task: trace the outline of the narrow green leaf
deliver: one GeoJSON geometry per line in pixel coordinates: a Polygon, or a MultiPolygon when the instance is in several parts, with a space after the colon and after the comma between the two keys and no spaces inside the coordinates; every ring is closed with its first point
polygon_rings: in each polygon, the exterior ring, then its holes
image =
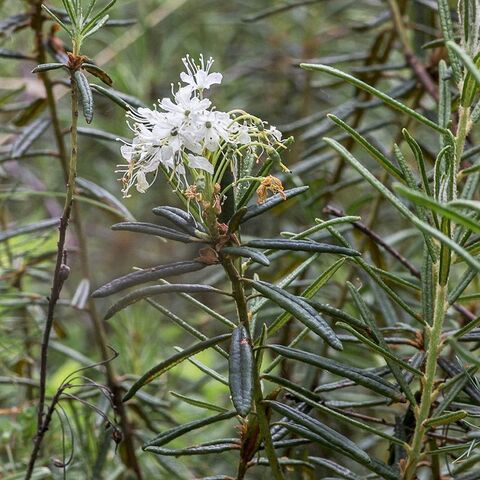
{"type": "Polygon", "coordinates": [[[454,423],[465,418],[469,414],[464,410],[460,410],[453,412],[449,412],[439,416],[431,418],[425,421],[423,425],[427,428],[433,428],[444,425],[447,425],[451,423],[454,423]]]}
{"type": "Polygon", "coordinates": [[[59,225],[60,221],[58,218],[52,218],[43,220],[30,224],[4,231],[0,232],[0,243],[17,236],[26,234],[50,229],[59,225]]]}
{"type": "Polygon", "coordinates": [[[28,150],[35,140],[37,140],[46,130],[49,126],[52,120],[45,118],[39,118],[23,129],[19,136],[15,140],[11,148],[11,155],[13,159],[20,158],[28,150]]]}
{"type": "MultiPolygon", "coordinates": [[[[330,279],[343,265],[346,261],[345,258],[340,258],[325,271],[320,274],[309,286],[309,287],[302,292],[301,297],[304,299],[311,299],[330,279]]],[[[272,335],[280,329],[290,320],[291,316],[288,312],[284,312],[272,322],[268,329],[269,335],[272,335]]]]}
{"type": "Polygon", "coordinates": [[[345,467],[338,464],[329,459],[309,456],[308,460],[313,463],[329,470],[333,472],[337,475],[346,480],[361,480],[361,478],[351,471],[345,467]]]}
{"type": "Polygon", "coordinates": [[[461,76],[461,68],[459,64],[458,60],[456,56],[448,46],[448,42],[454,40],[454,37],[450,12],[450,9],[448,0],[437,0],[439,17],[442,31],[445,42],[447,46],[447,50],[454,77],[456,82],[460,82],[461,76]]]}
{"type": "Polygon", "coordinates": [[[112,225],[111,229],[115,231],[127,231],[152,235],[171,240],[178,241],[182,243],[202,242],[203,240],[186,234],[170,228],[146,222],[123,222],[112,225]]]}
{"type": "Polygon", "coordinates": [[[190,405],[200,408],[204,409],[223,413],[227,411],[225,408],[194,398],[186,396],[174,391],[170,391],[169,393],[176,398],[190,405]]]}
{"type": "Polygon", "coordinates": [[[262,265],[266,266],[270,266],[270,260],[262,253],[247,247],[241,246],[236,247],[226,247],[222,248],[221,252],[228,255],[237,256],[250,259],[262,265]]]}
{"type": "Polygon", "coordinates": [[[89,82],[85,75],[81,71],[77,70],[74,74],[74,78],[77,86],[80,93],[82,104],[83,112],[86,122],[90,124],[93,118],[93,97],[89,82]]]}
{"type": "Polygon", "coordinates": [[[223,334],[197,343],[175,354],[149,370],[138,380],[134,384],[125,395],[122,401],[125,402],[132,398],[138,390],[154,380],[156,378],[180,363],[184,360],[200,352],[229,338],[230,338],[231,334],[223,334]]]}
{"type": "Polygon", "coordinates": [[[325,320],[307,303],[302,299],[293,295],[282,289],[274,285],[261,281],[249,281],[254,288],[263,295],[284,309],[322,338],[333,348],[337,350],[342,350],[343,348],[335,333],[325,320]]]}
{"type": "Polygon", "coordinates": [[[245,417],[250,413],[253,401],[253,370],[255,366],[253,359],[253,352],[250,338],[244,326],[240,324],[232,333],[230,348],[229,367],[229,384],[232,401],[237,412],[240,416],[245,417]]]}
{"type": "MultiPolygon", "coordinates": [[[[158,311],[162,313],[165,317],[190,334],[194,337],[202,341],[208,340],[208,337],[203,333],[193,326],[188,322],[181,318],[165,307],[157,302],[147,297],[146,302],[158,311]]],[[[228,355],[227,352],[217,345],[212,347],[225,358],[228,359],[228,355]]]]}
{"type": "MultiPolygon", "coordinates": [[[[241,446],[235,439],[228,439],[229,441],[219,440],[212,442],[208,442],[184,448],[176,449],[171,449],[155,446],[146,446],[143,450],[163,456],[172,456],[176,457],[183,456],[213,455],[217,455],[224,452],[235,450],[240,450],[241,446]]],[[[211,480],[223,480],[223,476],[219,478],[214,476],[211,480]]]]}
{"type": "Polygon", "coordinates": [[[363,463],[370,463],[370,457],[359,447],[350,440],[317,420],[291,407],[276,401],[265,401],[272,409],[320,437],[335,450],[340,451],[350,457],[363,463]]]}
{"type": "Polygon", "coordinates": [[[242,218],[240,223],[243,223],[257,216],[262,214],[287,200],[303,193],[307,191],[309,187],[307,186],[299,187],[287,190],[281,194],[276,194],[269,198],[261,204],[249,206],[246,211],[242,218]]]}
{"type": "Polygon", "coordinates": [[[327,138],[326,141],[346,159],[354,168],[396,208],[405,217],[415,225],[423,232],[425,236],[432,236],[447,246],[461,257],[471,266],[480,271],[480,263],[455,242],[438,230],[427,224],[411,213],[405,205],[380,182],[342,146],[333,140],[327,138]]]}
{"type": "Polygon", "coordinates": [[[66,68],[66,65],[61,63],[45,63],[47,64],[42,64],[38,65],[33,69],[31,73],[35,74],[58,69],[62,68],[66,68]]]}
{"type": "Polygon", "coordinates": [[[307,70],[324,72],[341,79],[373,95],[380,99],[393,109],[398,110],[404,113],[431,128],[441,133],[444,133],[444,129],[437,124],[428,119],[414,110],[364,82],[348,74],[327,65],[319,65],[303,63],[299,65],[300,67],[307,70]]]}
{"type": "Polygon", "coordinates": [[[175,439],[182,436],[187,433],[218,422],[232,418],[236,415],[236,412],[230,411],[198,420],[193,421],[179,426],[177,426],[163,432],[144,445],[143,449],[147,450],[147,447],[157,446],[159,447],[166,444],[175,439]]]}
{"type": "Polygon", "coordinates": [[[356,383],[387,397],[399,401],[404,397],[396,389],[393,384],[389,383],[379,376],[363,370],[341,364],[335,361],[305,351],[277,345],[269,345],[268,347],[277,353],[287,358],[309,364],[326,370],[334,374],[351,380],[356,383]]]}
{"type": "Polygon", "coordinates": [[[402,171],[397,168],[383,153],[371,144],[366,138],[362,136],[354,129],[334,115],[330,114],[326,116],[344,130],[368,152],[385,170],[399,180],[404,181],[402,171]]]}
{"type": "Polygon", "coordinates": [[[123,297],[117,302],[110,307],[105,315],[104,319],[107,320],[114,316],[115,314],[129,306],[143,299],[149,298],[157,295],[175,293],[215,293],[227,295],[227,293],[208,285],[190,284],[170,284],[168,285],[157,285],[149,287],[145,287],[134,291],[123,297]]]}
{"type": "Polygon", "coordinates": [[[92,297],[97,298],[105,297],[123,290],[130,287],[167,277],[197,271],[206,267],[206,264],[195,261],[181,261],[133,272],[113,280],[99,288],[92,293],[92,297]]]}
{"type": "Polygon", "coordinates": [[[363,423],[347,415],[330,408],[324,404],[320,396],[284,378],[270,375],[262,375],[265,379],[273,382],[283,387],[300,401],[301,401],[325,414],[329,418],[333,417],[349,425],[372,433],[386,439],[391,443],[404,446],[404,442],[401,440],[365,423],[363,423]]]}
{"type": "Polygon", "coordinates": [[[197,223],[195,219],[191,214],[180,209],[175,207],[165,206],[160,206],[152,209],[152,212],[156,215],[166,219],[185,232],[193,236],[197,235],[199,230],[205,232],[204,228],[201,224],[197,223]]]}
{"type": "Polygon", "coordinates": [[[249,247],[256,248],[279,250],[297,251],[336,254],[350,256],[360,256],[359,252],[352,249],[334,245],[316,242],[308,240],[273,239],[256,239],[248,242],[245,245],[249,247]]]}
{"type": "MultiPolygon", "coordinates": [[[[400,184],[394,184],[393,187],[396,192],[418,205],[428,208],[437,213],[450,220],[469,229],[475,233],[480,233],[480,226],[476,220],[463,214],[450,207],[453,203],[443,204],[420,192],[404,186],[400,184]]],[[[457,205],[454,202],[453,205],[457,205]]]]}

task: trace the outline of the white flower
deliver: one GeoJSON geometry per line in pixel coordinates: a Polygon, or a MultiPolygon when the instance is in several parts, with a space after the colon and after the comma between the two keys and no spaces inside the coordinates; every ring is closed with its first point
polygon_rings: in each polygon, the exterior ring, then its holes
{"type": "Polygon", "coordinates": [[[266,133],[278,142],[280,142],[282,138],[282,133],[274,126],[270,126],[270,128],[266,130],[266,133]]]}
{"type": "Polygon", "coordinates": [[[210,57],[206,63],[205,62],[203,55],[200,55],[200,65],[196,65],[189,55],[187,55],[182,60],[187,71],[180,74],[180,77],[183,82],[189,85],[193,88],[201,91],[205,89],[209,89],[212,84],[220,84],[222,80],[222,74],[218,73],[209,73],[214,61],[210,57]]]}
{"type": "Polygon", "coordinates": [[[231,131],[234,137],[234,142],[243,145],[249,144],[251,142],[251,138],[248,126],[244,124],[241,124],[235,121],[230,128],[231,131]]]}
{"type": "Polygon", "coordinates": [[[189,167],[197,169],[203,170],[211,174],[215,173],[214,172],[214,168],[207,158],[200,156],[190,154],[189,153],[188,158],[189,167]]]}
{"type": "Polygon", "coordinates": [[[274,127],[270,127],[259,119],[240,110],[229,113],[216,110],[209,99],[203,98],[203,91],[209,89],[211,85],[221,83],[222,75],[218,73],[209,73],[214,61],[210,58],[206,63],[202,55],[198,65],[188,55],[182,60],[187,70],[181,74],[181,80],[187,85],[179,86],[176,92],[172,84],[172,98],[162,98],[152,109],[140,108],[127,114],[128,124],[134,135],[131,143],[122,144],[121,153],[126,162],[116,171],[123,174],[123,192],[126,197],[134,185],[138,191],[144,193],[153,183],[160,168],[174,181],[175,188],[181,191],[189,188],[190,182],[198,180],[199,170],[214,175],[214,166],[226,160],[236,165],[247,157],[259,161],[266,150],[281,142],[281,133],[274,127]]]}
{"type": "Polygon", "coordinates": [[[229,127],[232,121],[230,115],[224,112],[210,111],[206,111],[198,120],[199,125],[198,134],[200,138],[204,143],[205,148],[212,152],[216,151],[219,148],[221,141],[228,142],[230,137],[229,127]]]}
{"type": "Polygon", "coordinates": [[[160,102],[160,107],[167,112],[175,113],[187,117],[193,114],[202,112],[203,111],[210,107],[211,103],[209,99],[200,99],[192,94],[194,90],[189,86],[181,87],[174,95],[175,104],[170,98],[163,98],[160,102]]]}

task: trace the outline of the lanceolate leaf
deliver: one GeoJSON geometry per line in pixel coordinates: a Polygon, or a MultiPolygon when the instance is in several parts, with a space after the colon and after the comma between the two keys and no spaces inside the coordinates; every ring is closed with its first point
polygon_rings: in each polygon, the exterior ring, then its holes
{"type": "Polygon", "coordinates": [[[480,224],[473,218],[467,216],[446,204],[443,204],[420,192],[411,189],[399,184],[395,184],[393,187],[398,193],[415,203],[430,209],[435,212],[452,221],[467,228],[476,233],[480,233],[480,224]]]}
{"type": "Polygon", "coordinates": [[[88,124],[92,122],[93,116],[93,97],[91,89],[87,78],[81,71],[77,70],[74,74],[75,81],[77,86],[80,93],[82,104],[83,112],[85,119],[88,124]]]}
{"type": "Polygon", "coordinates": [[[297,297],[274,285],[261,281],[252,281],[252,286],[263,295],[268,298],[288,312],[326,341],[329,345],[338,350],[343,350],[342,344],[335,333],[324,319],[307,303],[299,297],[297,297]]]}
{"type": "Polygon", "coordinates": [[[4,241],[17,236],[29,233],[36,232],[52,228],[59,225],[60,220],[57,218],[53,218],[51,219],[47,219],[37,222],[1,232],[0,233],[0,242],[4,241]]]}
{"type": "Polygon", "coordinates": [[[191,235],[195,235],[198,230],[206,231],[203,227],[195,221],[194,217],[189,213],[182,210],[178,208],[166,206],[160,206],[152,209],[153,213],[166,219],[171,222],[186,233],[191,235]]]}
{"type": "Polygon", "coordinates": [[[233,404],[238,414],[243,417],[247,416],[251,410],[253,398],[253,370],[255,367],[251,342],[247,332],[244,326],[239,325],[232,333],[230,348],[229,367],[229,385],[233,404]]]}
{"type": "MultiPolygon", "coordinates": [[[[306,300],[311,298],[317,293],[319,289],[323,287],[338,270],[342,267],[345,262],[345,258],[340,258],[332,265],[318,276],[317,279],[312,282],[309,287],[302,292],[301,297],[306,300]]],[[[272,335],[286,324],[291,317],[291,316],[288,312],[284,312],[272,322],[268,329],[269,335],[272,335]]]]}
{"type": "Polygon", "coordinates": [[[370,143],[367,139],[362,136],[354,129],[334,115],[327,115],[327,117],[344,130],[364,148],[365,148],[370,155],[382,165],[382,167],[399,180],[403,182],[403,175],[400,169],[393,164],[384,154],[370,143]]]}
{"type": "Polygon", "coordinates": [[[136,98],[118,91],[111,88],[106,88],[100,85],[90,84],[91,88],[95,91],[108,98],[121,107],[127,111],[132,110],[136,107],[144,107],[145,105],[140,100],[136,98]]]}
{"type": "Polygon", "coordinates": [[[249,258],[258,263],[265,266],[269,266],[270,264],[268,257],[262,253],[247,247],[240,246],[238,247],[224,247],[221,251],[222,253],[234,256],[244,257],[245,258],[249,258]]]}
{"type": "Polygon", "coordinates": [[[370,457],[359,447],[350,440],[312,417],[293,408],[276,401],[265,401],[272,409],[288,418],[318,436],[324,439],[324,441],[332,446],[335,450],[340,451],[352,458],[359,460],[363,463],[370,463],[370,457]]]}
{"type": "Polygon", "coordinates": [[[260,239],[249,241],[246,246],[254,248],[281,250],[297,251],[335,254],[351,256],[359,256],[360,253],[352,249],[334,245],[305,240],[273,239],[260,239]]]}
{"type": "Polygon", "coordinates": [[[117,197],[102,187],[95,183],[89,180],[77,176],[76,182],[77,186],[84,190],[99,200],[105,203],[114,207],[124,219],[130,221],[134,221],[135,219],[129,210],[124,206],[122,202],[117,199],[117,197]]]}
{"type": "Polygon", "coordinates": [[[469,413],[464,410],[458,410],[460,411],[451,412],[441,415],[437,417],[433,417],[429,419],[424,423],[425,427],[429,428],[436,427],[449,424],[454,423],[465,418],[469,413]]]}
{"type": "Polygon", "coordinates": [[[189,432],[221,421],[230,419],[236,415],[236,412],[232,411],[229,412],[221,413],[207,418],[190,422],[170,429],[162,433],[144,445],[144,449],[155,446],[160,447],[181,436],[189,432]]]}
{"type": "Polygon", "coordinates": [[[66,65],[62,63],[47,63],[45,64],[41,64],[36,67],[32,70],[32,73],[39,73],[62,68],[66,68],[66,65]]]}
{"type": "Polygon", "coordinates": [[[344,365],[337,362],[305,351],[277,345],[270,345],[267,347],[284,357],[306,363],[331,372],[344,378],[348,378],[356,383],[376,392],[395,400],[402,400],[402,395],[394,386],[377,375],[371,373],[354,367],[344,365]]]}
{"type": "Polygon", "coordinates": [[[194,398],[172,391],[169,393],[176,398],[181,400],[190,405],[200,408],[213,411],[220,412],[225,412],[228,410],[217,405],[194,398]]]}
{"type": "Polygon", "coordinates": [[[169,284],[167,285],[157,285],[136,290],[123,297],[117,302],[111,306],[105,315],[105,320],[109,319],[118,312],[131,305],[143,299],[162,294],[177,293],[210,293],[227,294],[227,293],[208,285],[188,284],[169,284]]]}
{"type": "MultiPolygon", "coordinates": [[[[218,441],[209,442],[180,449],[171,449],[154,446],[148,446],[143,449],[145,450],[163,456],[171,456],[178,457],[180,456],[217,455],[221,453],[233,450],[241,450],[241,445],[234,439],[216,440],[218,441]]],[[[222,476],[218,477],[207,477],[211,480],[218,479],[219,480],[225,478],[222,476]]]]}
{"type": "Polygon", "coordinates": [[[181,351],[155,366],[144,374],[129,390],[124,396],[123,401],[125,402],[132,398],[138,390],[154,380],[156,378],[172,368],[186,359],[231,337],[231,334],[223,334],[197,343],[181,351]]]}
{"type": "Polygon", "coordinates": [[[250,219],[262,214],[278,205],[287,200],[303,193],[308,190],[309,186],[304,186],[286,190],[283,194],[276,194],[271,197],[261,204],[248,207],[245,214],[243,216],[240,223],[243,223],[250,219]]]}
{"type": "Polygon", "coordinates": [[[338,152],[375,188],[405,217],[418,227],[427,237],[432,236],[447,246],[465,260],[471,266],[480,272],[480,263],[465,250],[447,236],[430,225],[422,221],[417,217],[389,190],[377,179],[341,145],[331,139],[324,140],[331,145],[338,152]]]}
{"type": "Polygon", "coordinates": [[[98,78],[103,82],[109,86],[113,85],[113,81],[109,75],[103,70],[99,67],[93,64],[87,63],[83,63],[82,66],[86,71],[98,78]]]}
{"type": "Polygon", "coordinates": [[[303,63],[300,67],[307,70],[318,71],[326,73],[346,81],[355,86],[375,96],[385,102],[389,106],[404,113],[429,127],[442,133],[444,133],[444,129],[438,125],[412,109],[366,83],[348,74],[327,65],[319,65],[303,63]]]}
{"type": "Polygon", "coordinates": [[[95,298],[105,297],[123,290],[130,287],[167,277],[197,271],[206,267],[206,264],[195,261],[181,261],[133,272],[122,277],[116,279],[97,289],[92,295],[95,298]]]}
{"type": "Polygon", "coordinates": [[[310,407],[318,410],[328,416],[328,418],[335,418],[354,427],[364,430],[384,438],[393,443],[403,446],[405,442],[365,423],[359,421],[351,417],[347,414],[344,414],[330,408],[321,402],[321,398],[316,394],[302,387],[295,383],[283,378],[270,375],[263,375],[263,378],[272,381],[285,388],[285,390],[289,392],[310,407]]]}
{"type": "MultiPolygon", "coordinates": [[[[324,447],[336,450],[340,453],[346,454],[345,450],[340,450],[334,447],[334,445],[315,433],[311,430],[295,423],[287,423],[281,422],[291,432],[318,443],[322,444],[324,447]]],[[[359,457],[354,459],[370,470],[378,474],[383,478],[387,480],[399,480],[399,473],[392,468],[375,459],[371,458],[368,462],[360,459],[359,457]]]]}
{"type": "Polygon", "coordinates": [[[184,243],[202,242],[202,240],[170,228],[146,222],[122,222],[111,226],[112,230],[127,231],[152,235],[184,243]]]}
{"type": "Polygon", "coordinates": [[[308,460],[311,462],[329,470],[333,472],[337,475],[344,479],[349,480],[360,480],[361,477],[358,476],[348,469],[336,463],[331,460],[324,458],[308,456],[308,460]]]}

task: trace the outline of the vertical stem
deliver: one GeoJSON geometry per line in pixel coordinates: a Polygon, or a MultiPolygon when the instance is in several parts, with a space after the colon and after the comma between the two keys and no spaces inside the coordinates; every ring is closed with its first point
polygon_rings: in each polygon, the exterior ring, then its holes
{"type": "MultiPolygon", "coordinates": [[[[254,379],[253,388],[253,393],[256,412],[261,435],[263,439],[267,456],[273,476],[274,480],[285,480],[275,452],[270,432],[270,428],[268,419],[263,401],[262,389],[258,370],[260,366],[255,364],[253,370],[254,379]]],[[[223,259],[222,264],[232,284],[232,292],[236,305],[239,322],[245,327],[251,339],[251,334],[249,326],[249,319],[247,303],[245,292],[241,277],[239,273],[231,259],[223,259]]],[[[245,472],[242,471],[242,477],[245,472]]]]}
{"type": "Polygon", "coordinates": [[[432,404],[435,400],[437,393],[434,389],[434,384],[436,373],[437,360],[443,346],[441,336],[446,310],[448,308],[447,297],[447,289],[446,285],[437,284],[435,295],[435,299],[433,319],[433,325],[425,327],[425,333],[427,337],[425,340],[425,349],[427,353],[425,371],[422,381],[423,386],[420,404],[415,410],[416,424],[403,477],[404,480],[411,480],[414,478],[417,466],[422,456],[422,448],[426,430],[424,423],[429,417],[432,404]]]}
{"type": "MultiPolygon", "coordinates": [[[[93,325],[95,336],[101,355],[102,360],[105,364],[107,384],[112,393],[113,403],[120,420],[120,427],[122,432],[125,449],[125,455],[123,459],[127,468],[134,472],[138,480],[142,479],[141,469],[136,454],[131,425],[125,407],[122,402],[122,390],[118,382],[114,366],[108,361],[110,354],[108,347],[106,332],[102,321],[98,313],[93,298],[88,298],[88,312],[93,325]]],[[[69,177],[68,155],[60,122],[52,84],[47,71],[39,74],[44,86],[54,134],[65,179],[67,182],[69,177]]],[[[78,204],[73,201],[72,208],[73,225],[79,245],[80,265],[82,277],[90,283],[91,277],[89,263],[88,247],[82,223],[80,208],[78,204]]],[[[32,26],[35,36],[36,57],[38,64],[46,63],[46,59],[43,30],[42,0],[35,0],[34,7],[34,13],[32,17],[32,26]]]]}
{"type": "Polygon", "coordinates": [[[25,478],[30,480],[39,451],[40,445],[49,426],[51,416],[44,417],[49,342],[54,319],[54,313],[63,285],[69,274],[69,267],[65,264],[66,257],[65,246],[66,234],[71,213],[74,196],[76,174],[77,154],[78,98],[78,90],[72,71],[71,74],[71,150],[66,189],[66,197],[62,215],[60,219],[59,234],[57,245],[57,254],[55,267],[44,330],[41,347],[41,357],[37,422],[37,433],[34,441],[34,445],[25,478]]]}

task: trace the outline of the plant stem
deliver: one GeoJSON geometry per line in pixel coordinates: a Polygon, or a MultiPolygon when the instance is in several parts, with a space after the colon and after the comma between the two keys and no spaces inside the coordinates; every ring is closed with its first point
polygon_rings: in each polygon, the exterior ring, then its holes
{"type": "MultiPolygon", "coordinates": [[[[254,378],[253,387],[253,394],[257,417],[261,435],[263,439],[267,456],[273,476],[274,480],[285,480],[276,455],[271,436],[268,418],[263,401],[263,396],[261,384],[259,377],[259,365],[254,364],[253,373],[254,378]]],[[[249,323],[249,318],[247,302],[244,287],[241,276],[231,259],[223,259],[222,264],[230,280],[232,287],[232,292],[236,305],[239,322],[245,327],[251,340],[251,335],[249,323]]],[[[245,468],[240,468],[241,475],[237,476],[237,480],[241,480],[245,473],[245,468]]]]}
{"type": "MultiPolygon", "coordinates": [[[[105,366],[107,384],[112,393],[112,399],[115,410],[119,416],[125,449],[125,455],[121,457],[127,468],[134,472],[138,480],[142,479],[141,469],[136,455],[131,426],[125,407],[122,402],[122,389],[117,380],[117,376],[113,365],[107,361],[111,355],[107,345],[107,337],[104,325],[97,311],[95,301],[89,297],[88,302],[88,311],[93,328],[96,333],[95,337],[105,366]]],[[[66,182],[69,174],[67,151],[61,126],[59,120],[57,106],[51,81],[47,71],[39,74],[44,86],[53,129],[54,136],[58,150],[58,155],[64,174],[66,182]]],[[[79,246],[80,265],[82,277],[91,285],[91,277],[89,263],[88,247],[82,223],[80,206],[74,201],[72,207],[72,218],[76,236],[79,246]]],[[[32,27],[35,33],[35,39],[36,57],[38,64],[47,63],[43,31],[42,0],[35,0],[32,27]]]]}
{"type": "Polygon", "coordinates": [[[74,197],[77,159],[77,135],[78,113],[78,90],[72,71],[71,76],[71,149],[65,202],[62,215],[60,219],[56,261],[50,296],[48,304],[47,315],[41,346],[41,357],[37,422],[37,433],[34,441],[34,445],[25,478],[30,480],[39,451],[40,445],[51,421],[51,415],[44,416],[47,374],[48,352],[50,337],[54,319],[54,313],[63,285],[69,274],[69,268],[66,264],[66,257],[65,246],[66,234],[71,214],[74,197]]]}
{"type": "MultiPolygon", "coordinates": [[[[441,336],[446,310],[448,308],[447,297],[447,285],[437,284],[435,295],[433,322],[432,326],[426,326],[425,333],[429,335],[425,340],[425,349],[427,353],[425,371],[422,381],[422,394],[420,404],[415,412],[416,423],[414,432],[403,477],[404,480],[413,480],[417,467],[422,455],[422,448],[426,430],[424,423],[429,417],[431,407],[438,393],[434,389],[434,384],[436,373],[437,359],[443,347],[441,336]]],[[[434,273],[435,278],[438,275],[434,273]]]]}

